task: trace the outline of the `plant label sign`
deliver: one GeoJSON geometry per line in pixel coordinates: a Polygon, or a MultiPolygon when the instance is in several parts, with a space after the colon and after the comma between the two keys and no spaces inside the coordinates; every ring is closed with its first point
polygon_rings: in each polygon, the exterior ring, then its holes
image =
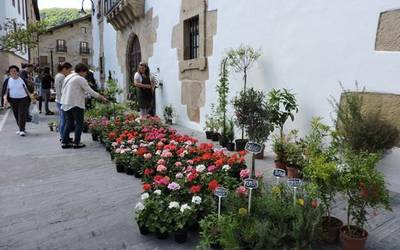
{"type": "Polygon", "coordinates": [[[295,178],[288,179],[288,185],[294,188],[300,187],[302,183],[301,179],[296,178],[295,178]]]}
{"type": "Polygon", "coordinates": [[[257,189],[258,187],[258,181],[256,179],[252,179],[248,178],[244,180],[244,186],[249,189],[257,189]]]}
{"type": "Polygon", "coordinates": [[[286,171],[282,169],[274,169],[273,174],[275,177],[282,177],[286,176],[286,171]]]}
{"type": "Polygon", "coordinates": [[[222,187],[218,187],[214,192],[214,195],[220,198],[222,198],[227,197],[228,193],[228,190],[226,188],[222,187]]]}
{"type": "Polygon", "coordinates": [[[257,154],[261,152],[263,148],[263,146],[261,144],[253,142],[247,142],[245,146],[245,150],[254,154],[257,154]]]}

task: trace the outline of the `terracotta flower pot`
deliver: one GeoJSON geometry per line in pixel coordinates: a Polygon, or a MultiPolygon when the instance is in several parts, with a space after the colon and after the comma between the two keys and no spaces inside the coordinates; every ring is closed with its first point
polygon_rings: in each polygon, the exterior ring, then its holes
{"type": "Polygon", "coordinates": [[[363,250],[365,249],[365,245],[368,237],[368,233],[367,231],[356,226],[351,225],[349,226],[353,229],[351,230],[356,230],[359,235],[359,237],[353,237],[348,234],[348,226],[346,225],[341,227],[340,232],[340,239],[342,247],[343,250],[363,250]]]}
{"type": "Polygon", "coordinates": [[[322,219],[322,237],[323,241],[329,244],[333,244],[337,242],[339,238],[340,230],[340,229],[343,225],[343,222],[339,219],[335,217],[330,216],[332,217],[323,216],[322,219]]]}
{"type": "Polygon", "coordinates": [[[273,161],[275,162],[275,167],[279,169],[282,169],[286,171],[287,169],[287,168],[286,164],[278,160],[273,161]]]}
{"type": "Polygon", "coordinates": [[[292,178],[299,178],[299,170],[296,168],[289,166],[287,166],[287,176],[289,179],[292,178]]]}

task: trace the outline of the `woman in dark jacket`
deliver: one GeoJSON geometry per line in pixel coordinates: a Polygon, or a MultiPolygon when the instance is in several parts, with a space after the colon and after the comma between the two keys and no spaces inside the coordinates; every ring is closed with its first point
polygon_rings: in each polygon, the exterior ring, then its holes
{"type": "Polygon", "coordinates": [[[134,78],[134,86],[138,88],[138,93],[137,97],[140,110],[140,113],[142,118],[150,114],[153,103],[153,99],[154,85],[151,80],[150,77],[150,71],[146,63],[140,63],[139,65],[138,72],[135,73],[134,78]]]}

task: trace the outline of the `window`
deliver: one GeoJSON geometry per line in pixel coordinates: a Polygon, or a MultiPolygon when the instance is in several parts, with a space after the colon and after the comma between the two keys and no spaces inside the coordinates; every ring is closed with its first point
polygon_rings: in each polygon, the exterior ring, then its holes
{"type": "Polygon", "coordinates": [[[80,53],[83,54],[89,54],[90,52],[88,42],[80,42],[80,53]]]}
{"type": "Polygon", "coordinates": [[[86,27],[81,27],[81,33],[86,34],[87,32],[87,31],[86,27]]]}
{"type": "Polygon", "coordinates": [[[58,57],[58,62],[61,63],[65,62],[66,58],[65,60],[65,57],[58,57]]]}
{"type": "Polygon", "coordinates": [[[48,63],[48,59],[47,61],[48,57],[46,56],[40,56],[39,61],[40,65],[47,65],[48,63]]]}
{"type": "Polygon", "coordinates": [[[198,58],[199,50],[199,16],[196,16],[184,21],[184,58],[185,60],[189,60],[198,58]]]}
{"type": "Polygon", "coordinates": [[[56,47],[56,51],[59,52],[65,52],[67,51],[66,42],[65,40],[58,39],[57,42],[56,47]]]}
{"type": "Polygon", "coordinates": [[[88,65],[88,58],[82,58],[82,63],[88,65]]]}
{"type": "Polygon", "coordinates": [[[12,4],[14,8],[15,6],[15,0],[12,0],[12,4]]]}
{"type": "Polygon", "coordinates": [[[20,4],[20,0],[17,0],[17,4],[18,8],[17,6],[18,10],[19,15],[21,13],[20,4]]]}

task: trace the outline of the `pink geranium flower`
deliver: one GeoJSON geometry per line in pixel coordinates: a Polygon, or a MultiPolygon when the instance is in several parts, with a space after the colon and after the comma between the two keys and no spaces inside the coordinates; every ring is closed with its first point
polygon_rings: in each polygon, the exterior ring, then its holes
{"type": "Polygon", "coordinates": [[[249,169],[244,169],[240,171],[240,178],[244,179],[249,177],[249,169]]]}

